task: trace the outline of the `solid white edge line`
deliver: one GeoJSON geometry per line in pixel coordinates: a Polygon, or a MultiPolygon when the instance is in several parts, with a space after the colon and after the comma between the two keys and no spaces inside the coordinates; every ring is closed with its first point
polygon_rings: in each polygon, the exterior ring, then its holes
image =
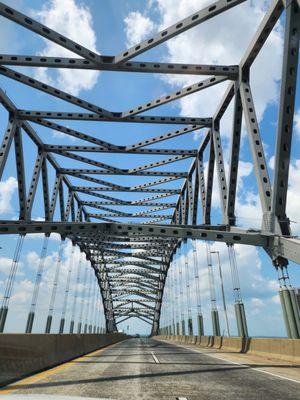
{"type": "Polygon", "coordinates": [[[160,362],[152,350],[151,353],[151,354],[156,364],[160,364],[160,362]]]}
{"type": "Polygon", "coordinates": [[[280,375],[270,372],[263,370],[264,369],[249,366],[249,365],[236,362],[229,360],[213,355],[209,354],[209,352],[205,352],[181,345],[176,343],[170,343],[176,346],[191,350],[194,352],[206,355],[212,358],[215,358],[232,364],[239,365],[245,367],[254,371],[261,372],[275,377],[286,380],[296,383],[300,384],[300,381],[290,378],[280,375]]]}

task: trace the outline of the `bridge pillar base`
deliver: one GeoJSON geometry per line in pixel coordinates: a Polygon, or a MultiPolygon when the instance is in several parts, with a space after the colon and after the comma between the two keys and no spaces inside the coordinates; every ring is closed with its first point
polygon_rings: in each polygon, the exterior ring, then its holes
{"type": "Polygon", "coordinates": [[[284,285],[280,287],[279,293],[283,314],[285,324],[287,332],[288,337],[294,339],[300,339],[300,320],[299,311],[296,298],[294,289],[290,285],[289,287],[284,285]]]}
{"type": "Polygon", "coordinates": [[[237,320],[238,333],[239,337],[248,337],[247,321],[246,320],[245,310],[243,302],[240,301],[240,302],[235,303],[234,307],[235,307],[236,320],[237,320]]]}
{"type": "Polygon", "coordinates": [[[189,336],[193,336],[193,323],[192,318],[188,318],[188,334],[189,336]]]}
{"type": "Polygon", "coordinates": [[[185,322],[183,319],[181,322],[181,332],[184,337],[185,334],[185,322]]]}
{"type": "Polygon", "coordinates": [[[45,333],[49,334],[51,330],[52,319],[52,315],[48,315],[46,324],[45,333]]]}
{"type": "Polygon", "coordinates": [[[198,326],[198,335],[200,336],[204,336],[204,329],[203,318],[202,314],[198,314],[197,318],[198,326]]]}
{"type": "Polygon", "coordinates": [[[60,322],[59,333],[59,334],[63,334],[64,330],[65,320],[63,317],[60,322]]]}
{"type": "Polygon", "coordinates": [[[70,328],[69,333],[72,334],[74,333],[74,320],[71,320],[70,324],[70,328]]]}
{"type": "Polygon", "coordinates": [[[2,307],[1,306],[0,313],[0,333],[3,333],[4,329],[7,316],[8,311],[8,307],[6,306],[2,307]]]}
{"type": "Polygon", "coordinates": [[[220,328],[219,317],[218,310],[213,310],[211,311],[212,323],[213,335],[216,336],[221,336],[220,328]]]}
{"type": "Polygon", "coordinates": [[[25,333],[31,333],[32,331],[33,325],[35,314],[35,313],[31,311],[32,312],[29,312],[26,326],[25,333]]]}

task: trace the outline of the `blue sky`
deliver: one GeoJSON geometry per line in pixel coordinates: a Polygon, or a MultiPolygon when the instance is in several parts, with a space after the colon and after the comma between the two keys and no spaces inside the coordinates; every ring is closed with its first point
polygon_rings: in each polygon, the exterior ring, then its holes
{"type": "MultiPolygon", "coordinates": [[[[46,3],[38,0],[25,1],[16,0],[5,3],[35,18],[73,39],[105,55],[113,55],[149,36],[154,32],[185,17],[212,2],[204,0],[134,0],[130,1],[52,0],[46,3]]],[[[197,63],[237,64],[251,39],[270,1],[257,0],[247,2],[165,44],[139,56],[137,60],[197,63]]],[[[117,111],[126,110],[187,85],[201,80],[206,77],[177,75],[173,77],[168,75],[106,72],[66,71],[60,73],[20,67],[21,72],[52,84],[110,110],[117,111]]],[[[277,294],[276,272],[266,254],[260,249],[236,246],[241,277],[241,287],[249,320],[249,330],[252,335],[269,335],[280,336],[285,334],[277,294]]],[[[253,67],[251,83],[271,178],[275,141],[280,75],[284,17],[277,25],[253,67]]],[[[9,314],[7,329],[23,331],[30,300],[30,292],[34,278],[43,239],[26,238],[21,258],[23,263],[20,267],[10,307],[17,310],[18,319],[9,314]]],[[[243,227],[260,227],[261,214],[253,166],[245,129],[243,131],[236,216],[238,224],[243,227]]],[[[62,121],[63,124],[115,144],[125,145],[176,129],[175,125],[95,123],[62,121]]],[[[8,54],[46,54],[56,56],[68,56],[65,50],[49,43],[36,35],[1,17],[0,52],[8,54]]],[[[204,117],[211,117],[226,87],[226,83],[149,111],[153,115],[178,115],[204,117]]],[[[20,108],[36,110],[75,111],[75,107],[1,76],[0,85],[20,108]]],[[[294,234],[298,234],[300,229],[299,191],[300,177],[300,100],[298,91],[297,95],[288,208],[294,234]]],[[[18,213],[18,203],[15,176],[15,160],[11,154],[1,182],[0,209],[2,219],[15,219],[18,213]]],[[[89,157],[120,167],[132,167],[169,157],[138,155],[130,156],[95,153],[89,157]]],[[[42,331],[45,317],[43,310],[47,310],[47,287],[51,281],[59,242],[51,239],[48,253],[49,258],[45,276],[45,300],[41,307],[36,328],[42,331]]],[[[205,129],[172,140],[159,143],[152,147],[163,148],[196,149],[201,142],[205,129]]],[[[15,247],[15,238],[3,236],[1,240],[0,291],[3,292],[10,261],[15,247]]],[[[84,144],[79,140],[58,134],[48,129],[34,125],[43,142],[51,144],[84,144]]],[[[225,161],[228,163],[230,140],[232,107],[228,108],[221,125],[221,130],[225,161]]],[[[226,277],[225,287],[228,299],[232,301],[232,294],[226,245],[214,244],[221,254],[226,277]]],[[[24,137],[27,183],[31,178],[36,150],[30,141],[24,137]]],[[[135,185],[154,180],[143,177],[107,177],[102,178],[118,184],[135,185]]],[[[209,305],[203,249],[199,243],[199,252],[202,256],[204,307],[209,313],[209,305]]],[[[43,218],[42,194],[40,184],[32,214],[33,218],[43,218]]],[[[188,159],[160,168],[165,170],[183,171],[188,169],[192,159],[188,159]]],[[[300,287],[299,266],[291,264],[289,268],[292,284],[300,287]]],[[[220,218],[217,183],[214,192],[213,222],[219,222],[220,218]]],[[[83,167],[81,163],[55,156],[63,167],[83,167]]],[[[142,324],[133,319],[129,324],[132,331],[148,329],[142,324]]],[[[0,109],[1,132],[5,131],[7,115],[6,110],[0,109]]],[[[68,244],[64,256],[64,267],[67,271],[70,248],[68,244]]],[[[168,183],[169,188],[180,188],[182,180],[168,183]]],[[[144,198],[143,194],[133,195],[126,193],[126,198],[144,198]]],[[[71,178],[75,185],[85,184],[80,179],[71,178]]],[[[54,173],[50,169],[50,185],[54,184],[54,173]]],[[[63,295],[63,274],[58,297],[63,295]]],[[[137,208],[131,207],[123,211],[141,211],[137,208]]],[[[206,314],[207,330],[211,328],[206,314]]],[[[173,196],[161,201],[174,201],[173,196]]],[[[92,196],[85,196],[85,200],[93,200],[92,196]]],[[[232,315],[231,324],[234,333],[234,321],[232,315]]]]}

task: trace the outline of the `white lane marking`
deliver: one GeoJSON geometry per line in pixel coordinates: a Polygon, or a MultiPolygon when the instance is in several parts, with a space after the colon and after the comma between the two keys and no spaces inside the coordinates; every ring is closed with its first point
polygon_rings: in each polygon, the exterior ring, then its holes
{"type": "Polygon", "coordinates": [[[156,364],[160,364],[160,362],[152,350],[151,354],[156,364]]]}
{"type": "Polygon", "coordinates": [[[172,343],[173,344],[176,346],[191,350],[194,352],[206,355],[212,358],[214,358],[233,364],[245,367],[254,371],[260,372],[276,377],[281,379],[290,381],[299,384],[300,382],[299,380],[297,380],[280,375],[268,371],[262,370],[264,369],[249,366],[249,365],[236,362],[229,360],[213,355],[210,354],[206,352],[202,352],[202,351],[189,348],[186,347],[178,344],[172,343]]]}
{"type": "Polygon", "coordinates": [[[188,400],[188,398],[186,397],[177,397],[176,400],[188,400]]]}

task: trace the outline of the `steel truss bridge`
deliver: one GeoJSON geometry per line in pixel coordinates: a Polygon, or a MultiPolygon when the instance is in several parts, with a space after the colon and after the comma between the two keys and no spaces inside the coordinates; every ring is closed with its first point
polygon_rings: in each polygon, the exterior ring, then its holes
{"type": "Polygon", "coordinates": [[[228,245],[243,244],[262,247],[270,257],[274,266],[280,271],[286,267],[289,260],[300,264],[300,240],[292,236],[286,209],[298,62],[300,21],[299,12],[299,0],[273,0],[245,53],[238,65],[197,65],[142,61],[135,58],[176,36],[241,4],[246,0],[220,0],[115,56],[99,55],[33,19],[0,2],[0,15],[75,54],[72,58],[25,55],[0,54],[0,75],[34,89],[43,92],[68,104],[71,111],[32,110],[26,98],[26,109],[20,109],[9,97],[4,90],[0,90],[0,102],[8,113],[8,124],[2,140],[0,159],[0,178],[4,170],[10,152],[15,152],[18,186],[19,220],[0,220],[0,234],[17,234],[42,233],[48,236],[54,231],[77,245],[91,263],[97,277],[104,305],[107,331],[114,331],[120,321],[134,316],[152,324],[152,334],[158,333],[164,285],[172,257],[181,244],[189,239],[224,242],[228,245]],[[203,75],[207,78],[189,86],[124,111],[112,111],[21,73],[19,67],[60,68],[120,72],[203,75]],[[261,135],[251,90],[251,67],[280,17],[285,20],[283,63],[278,122],[276,132],[276,151],[273,183],[270,180],[261,135]],[[260,230],[242,229],[236,226],[235,207],[241,134],[242,116],[245,120],[263,216],[260,230]],[[69,120],[145,124],[166,124],[166,133],[123,146],[99,139],[94,135],[69,128],[67,124],[69,120]],[[224,82],[229,82],[222,101],[216,107],[215,114],[201,117],[151,115],[150,110],[224,82]],[[136,167],[120,168],[113,165],[102,162],[99,153],[126,154],[166,155],[164,159],[136,167]],[[229,172],[225,174],[220,123],[225,112],[232,101],[234,105],[229,172]],[[201,130],[202,142],[196,150],[152,147],[152,145],[201,130]],[[86,142],[85,145],[50,145],[41,140],[37,126],[56,131],[86,142]],[[36,147],[36,157],[31,181],[26,183],[22,141],[26,135],[36,147]],[[218,224],[211,224],[212,192],[214,175],[219,186],[221,219],[218,224]],[[44,221],[34,221],[32,217],[39,180],[43,189],[44,221]],[[106,180],[111,175],[121,182],[122,176],[139,177],[154,177],[150,182],[127,186],[106,180]],[[192,163],[187,171],[175,172],[158,168],[190,158],[192,163]],[[56,155],[82,163],[82,168],[63,168],[56,159],[56,155]],[[48,168],[54,168],[56,175],[54,186],[49,187],[48,168]],[[127,200],[127,193],[143,193],[148,197],[127,200]],[[139,212],[125,212],[130,206],[141,207],[139,212]],[[168,182],[178,181],[177,189],[170,189],[168,182]],[[55,211],[59,206],[60,218],[54,221],[55,211]],[[73,182],[76,177],[83,182],[80,187],[73,182]],[[81,156],[82,153],[95,153],[96,157],[81,156]],[[207,155],[208,167],[204,172],[204,159],[207,155]],[[123,223],[122,218],[133,219],[131,223],[123,223]],[[143,219],[144,223],[134,223],[134,218],[143,219]],[[181,126],[170,130],[169,125],[181,126]],[[177,200],[168,202],[168,196],[177,200]],[[94,200],[87,200],[87,195],[92,196],[94,200]],[[105,192],[120,192],[114,195],[105,192]]]}

